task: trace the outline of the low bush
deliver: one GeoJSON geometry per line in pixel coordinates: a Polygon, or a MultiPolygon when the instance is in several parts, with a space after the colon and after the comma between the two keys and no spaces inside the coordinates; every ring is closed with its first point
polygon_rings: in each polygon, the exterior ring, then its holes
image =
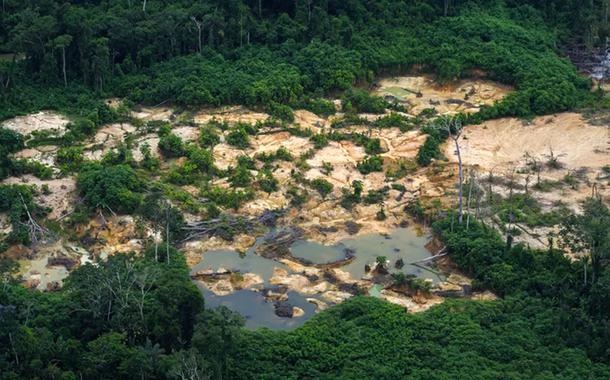
{"type": "Polygon", "coordinates": [[[383,159],[378,156],[370,156],[361,161],[357,163],[357,168],[361,174],[365,175],[374,172],[378,172],[383,171],[383,159]]]}

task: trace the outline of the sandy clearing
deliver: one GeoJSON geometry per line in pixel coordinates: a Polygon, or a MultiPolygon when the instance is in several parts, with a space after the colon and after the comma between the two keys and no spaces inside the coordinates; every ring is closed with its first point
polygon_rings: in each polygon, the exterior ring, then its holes
{"type": "Polygon", "coordinates": [[[330,126],[329,120],[320,117],[313,113],[309,111],[303,110],[295,110],[294,113],[295,121],[294,119],[294,124],[300,125],[301,127],[310,129],[316,133],[319,133],[321,130],[330,126]]]}
{"type": "Polygon", "coordinates": [[[199,128],[191,126],[178,126],[180,127],[172,128],[171,132],[181,138],[183,142],[196,142],[199,138],[199,128]]]}
{"type": "Polygon", "coordinates": [[[85,158],[93,160],[101,160],[105,154],[116,147],[125,140],[125,138],[128,134],[132,134],[138,131],[136,127],[128,123],[116,123],[104,126],[98,130],[92,140],[92,142],[86,145],[84,154],[85,158]]]}
{"type": "Polygon", "coordinates": [[[31,175],[25,175],[21,177],[10,177],[2,181],[2,184],[11,184],[34,185],[39,189],[38,193],[35,197],[35,201],[43,207],[48,207],[52,210],[49,215],[49,219],[56,219],[65,214],[73,210],[76,202],[76,180],[72,177],[68,177],[50,180],[41,180],[31,175]],[[49,189],[49,194],[45,194],[41,191],[42,185],[47,185],[49,189]]]}
{"type": "Polygon", "coordinates": [[[373,92],[377,95],[398,100],[407,103],[410,113],[417,114],[427,108],[435,108],[440,114],[466,112],[470,113],[477,112],[482,105],[490,105],[504,97],[513,88],[483,79],[474,79],[462,80],[451,84],[440,86],[429,76],[406,76],[379,80],[377,89],[373,92]]]}
{"type": "Polygon", "coordinates": [[[136,111],[132,112],[132,116],[136,118],[141,119],[145,121],[169,121],[173,114],[173,109],[166,107],[143,107],[136,111]]]}
{"type": "Polygon", "coordinates": [[[25,136],[35,131],[45,131],[54,132],[60,135],[64,133],[69,120],[60,114],[48,111],[42,111],[37,113],[24,116],[20,116],[3,122],[1,125],[3,127],[19,133],[25,136]]]}
{"type": "MultiPolygon", "coordinates": [[[[464,163],[468,165],[476,165],[487,170],[497,167],[510,167],[523,162],[525,153],[541,157],[549,153],[552,147],[555,155],[563,155],[559,160],[569,169],[575,169],[583,167],[594,168],[599,168],[610,163],[610,128],[589,125],[579,113],[563,113],[550,116],[539,117],[533,120],[531,124],[525,125],[520,119],[508,118],[489,121],[480,125],[468,126],[460,143],[464,163]]],[[[453,157],[454,150],[451,144],[447,144],[445,152],[448,157],[453,157]]]]}
{"type": "Polygon", "coordinates": [[[55,168],[55,157],[58,147],[56,146],[49,145],[47,146],[40,146],[33,148],[28,148],[15,153],[13,156],[16,159],[25,159],[32,160],[51,167],[55,168]]]}
{"type": "Polygon", "coordinates": [[[196,114],[193,119],[194,119],[195,123],[202,124],[208,123],[209,121],[213,119],[224,122],[231,123],[244,122],[253,124],[259,121],[263,121],[269,118],[268,114],[253,111],[241,106],[234,106],[232,107],[225,107],[217,109],[213,109],[203,110],[196,114]]]}
{"type": "Polygon", "coordinates": [[[280,132],[276,133],[259,135],[251,139],[251,143],[253,147],[253,154],[264,153],[273,153],[281,147],[286,148],[294,157],[298,157],[298,156],[312,148],[313,144],[306,138],[291,135],[289,132],[280,132]]]}

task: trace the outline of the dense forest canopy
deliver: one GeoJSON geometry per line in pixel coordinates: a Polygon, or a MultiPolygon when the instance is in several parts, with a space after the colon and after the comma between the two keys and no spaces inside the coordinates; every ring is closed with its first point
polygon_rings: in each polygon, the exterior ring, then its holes
{"type": "MultiPolygon", "coordinates": [[[[357,297],[320,314],[300,328],[289,332],[244,329],[244,318],[223,307],[211,311],[191,280],[184,254],[172,246],[183,240],[185,218],[163,195],[169,184],[184,185],[193,179],[224,176],[234,189],[207,187],[202,194],[214,200],[206,215],[239,208],[243,200],[253,198],[253,161],[293,160],[290,152],[281,150],[253,158],[242,156],[235,168],[219,171],[211,152],[225,129],[228,146],[247,148],[259,125],[217,123],[201,132],[196,144],[185,144],[165,122],[145,124],[157,135],[162,156],[186,162],[158,181],[160,160],[144,149],[142,163],[136,164],[127,147],[120,146],[96,162],[85,160],[80,144],[104,124],[129,120],[129,105],[166,103],[182,109],[240,103],[272,114],[269,124],[293,121],[292,108],[309,107],[324,115],[336,112],[328,97],[337,97],[353,111],[382,114],[392,105],[359,89],[383,75],[422,70],[445,83],[483,71],[492,79],[516,87],[505,99],[464,120],[468,123],[507,115],[525,117],[595,105],[601,97],[562,54],[568,45],[591,49],[606,45],[609,0],[403,0],[201,0],[2,0],[0,15],[0,120],[44,109],[57,110],[71,117],[64,136],[36,135],[26,143],[55,144],[61,175],[74,175],[76,190],[84,201],[69,220],[83,222],[100,208],[139,216],[161,230],[162,246],[147,247],[143,254],[119,253],[95,265],[82,265],[65,280],[63,288],[53,292],[30,291],[21,286],[18,263],[0,258],[0,379],[499,379],[610,379],[610,270],[608,266],[610,211],[600,199],[588,199],[579,215],[568,218],[561,225],[573,251],[589,251],[592,258],[571,261],[557,247],[542,251],[505,241],[496,230],[475,220],[457,225],[452,210],[439,213],[433,228],[458,268],[473,279],[474,290],[490,290],[500,297],[494,301],[451,300],[420,314],[405,313],[405,309],[371,297],[357,297]],[[126,99],[122,106],[113,110],[103,101],[111,96],[126,99]]],[[[48,210],[36,204],[30,185],[0,185],[0,212],[7,214],[13,230],[0,245],[32,243],[25,222],[31,215],[44,217],[48,210]]],[[[293,128],[321,148],[335,140],[353,139],[370,155],[357,165],[361,174],[382,171],[380,139],[340,133],[317,134],[293,128]]],[[[43,166],[25,167],[11,155],[25,147],[25,137],[0,127],[0,178],[32,171],[40,178],[51,176],[43,166]]],[[[453,132],[423,129],[429,135],[416,160],[422,167],[442,155],[438,146],[453,132]]],[[[362,183],[355,180],[342,199],[345,208],[361,201],[362,183]]],[[[409,119],[394,112],[376,121],[378,127],[404,126],[409,119]]],[[[334,186],[322,178],[310,184],[324,198],[334,186]]],[[[255,181],[271,192],[278,186],[269,172],[255,181]]]]}
{"type": "Polygon", "coordinates": [[[569,109],[584,101],[590,84],[577,76],[572,66],[556,54],[567,42],[580,41],[591,47],[605,43],[607,2],[492,0],[464,1],[349,1],[307,0],[283,1],[139,1],[22,1],[4,0],[0,17],[0,52],[4,53],[0,62],[2,117],[42,108],[68,108],[75,112],[87,104],[90,97],[115,95],[150,104],[168,101],[185,106],[214,105],[232,103],[267,105],[271,102],[294,104],[304,97],[319,96],[373,79],[374,75],[406,70],[418,64],[435,73],[439,81],[448,81],[468,74],[469,70],[479,68],[487,70],[492,78],[517,86],[519,91],[488,113],[488,117],[507,114],[524,115],[569,109]]]}

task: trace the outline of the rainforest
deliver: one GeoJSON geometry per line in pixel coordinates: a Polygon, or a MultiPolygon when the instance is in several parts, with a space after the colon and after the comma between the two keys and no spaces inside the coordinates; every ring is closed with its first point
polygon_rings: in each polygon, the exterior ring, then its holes
{"type": "Polygon", "coordinates": [[[610,47],[609,0],[533,0],[2,0],[0,11],[0,379],[610,379],[610,47]]]}

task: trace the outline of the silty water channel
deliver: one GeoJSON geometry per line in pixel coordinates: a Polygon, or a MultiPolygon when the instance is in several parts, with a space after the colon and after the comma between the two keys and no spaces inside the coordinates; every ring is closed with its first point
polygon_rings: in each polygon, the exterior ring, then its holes
{"type": "MultiPolygon", "coordinates": [[[[304,315],[297,318],[286,318],[276,315],[273,302],[268,302],[261,290],[272,286],[269,282],[275,268],[281,268],[291,273],[290,269],[283,263],[256,254],[257,248],[266,238],[258,238],[254,246],[244,253],[228,250],[211,250],[204,253],[201,262],[192,268],[192,275],[202,270],[210,270],[217,271],[224,268],[233,272],[258,274],[264,282],[254,289],[242,289],[227,295],[219,296],[210,291],[203,282],[196,282],[204,294],[207,307],[215,308],[222,305],[241,314],[246,319],[246,327],[251,328],[265,327],[273,329],[291,329],[301,325],[316,314],[316,306],[306,299],[319,299],[319,295],[302,294],[297,291],[288,291],[288,302],[304,311],[304,315]]],[[[313,265],[342,261],[348,255],[354,257],[337,268],[349,273],[355,281],[366,275],[365,266],[374,264],[379,256],[385,256],[389,262],[388,269],[392,273],[401,272],[423,278],[428,278],[435,282],[442,280],[435,273],[426,270],[422,267],[408,264],[431,257],[431,253],[426,249],[426,245],[430,240],[430,236],[412,227],[394,229],[389,235],[373,234],[363,235],[343,240],[334,245],[328,246],[305,240],[297,240],[290,245],[290,253],[293,258],[309,262],[313,265]],[[394,263],[401,258],[405,264],[401,269],[396,269],[394,263]]],[[[383,287],[375,284],[368,293],[373,296],[378,296],[383,287]]]]}

